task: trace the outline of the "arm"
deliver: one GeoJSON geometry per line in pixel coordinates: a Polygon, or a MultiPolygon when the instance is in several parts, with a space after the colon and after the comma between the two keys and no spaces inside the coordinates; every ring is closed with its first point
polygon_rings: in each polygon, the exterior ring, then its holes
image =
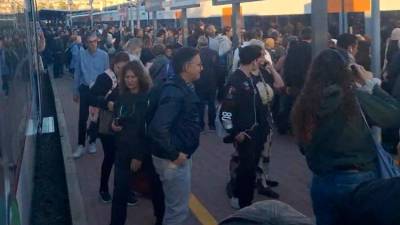
{"type": "Polygon", "coordinates": [[[232,66],[232,72],[234,72],[239,66],[239,49],[236,49],[234,52],[234,54],[232,66]]]}
{"type": "Polygon", "coordinates": [[[395,99],[384,91],[376,84],[373,88],[371,93],[364,91],[357,91],[356,94],[360,102],[362,108],[366,115],[370,118],[373,123],[383,128],[393,128],[400,127],[400,102],[395,99]]]}
{"type": "Polygon", "coordinates": [[[170,133],[173,123],[177,118],[183,103],[183,95],[178,87],[169,86],[164,89],[159,102],[159,105],[153,118],[149,126],[149,133],[155,143],[168,155],[168,159],[172,161],[176,160],[179,156],[179,152],[176,148],[171,142],[171,133],[170,133]]]}
{"type": "Polygon", "coordinates": [[[231,49],[232,45],[232,43],[227,40],[223,40],[225,41],[222,41],[219,48],[219,53],[218,51],[219,56],[223,56],[225,54],[231,49]]]}

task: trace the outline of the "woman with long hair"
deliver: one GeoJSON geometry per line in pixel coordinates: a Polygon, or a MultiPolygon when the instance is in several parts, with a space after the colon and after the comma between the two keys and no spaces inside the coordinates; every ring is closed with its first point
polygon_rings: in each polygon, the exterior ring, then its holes
{"type": "Polygon", "coordinates": [[[382,127],[400,126],[400,104],[381,89],[371,74],[358,65],[349,65],[348,53],[340,50],[328,49],[321,52],[316,58],[313,63],[304,87],[295,104],[292,113],[292,121],[294,133],[305,154],[308,165],[313,173],[311,195],[314,211],[318,225],[324,225],[343,224],[344,215],[341,210],[343,198],[352,191],[362,182],[377,178],[376,167],[377,159],[375,142],[363,117],[363,112],[370,124],[382,127]]]}
{"type": "MultiPolygon", "coordinates": [[[[121,225],[125,224],[127,212],[127,201],[131,193],[130,186],[132,179],[135,175],[142,167],[146,166],[152,167],[147,161],[150,156],[146,140],[146,122],[145,118],[148,102],[148,93],[152,85],[151,79],[140,62],[136,61],[131,61],[123,69],[121,75],[119,89],[119,95],[114,104],[114,120],[111,125],[112,130],[116,133],[116,141],[117,147],[115,165],[115,184],[112,203],[111,225],[121,225]]],[[[163,199],[156,200],[153,192],[152,199],[157,221],[162,221],[163,211],[163,199]]],[[[161,183],[159,183],[157,188],[161,189],[161,183]]]]}

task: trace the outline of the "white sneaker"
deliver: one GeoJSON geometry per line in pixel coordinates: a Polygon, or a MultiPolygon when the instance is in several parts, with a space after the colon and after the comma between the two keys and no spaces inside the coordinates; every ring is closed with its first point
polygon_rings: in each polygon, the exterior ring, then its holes
{"type": "Polygon", "coordinates": [[[233,209],[240,209],[239,202],[238,198],[232,197],[230,200],[230,204],[233,209]]]}
{"type": "Polygon", "coordinates": [[[97,151],[96,147],[96,143],[95,142],[90,144],[89,143],[88,149],[88,153],[93,154],[95,154],[97,151]]]}
{"type": "Polygon", "coordinates": [[[86,151],[85,147],[83,145],[79,145],[76,150],[73,154],[73,158],[74,158],[76,159],[81,157],[86,151]]]}

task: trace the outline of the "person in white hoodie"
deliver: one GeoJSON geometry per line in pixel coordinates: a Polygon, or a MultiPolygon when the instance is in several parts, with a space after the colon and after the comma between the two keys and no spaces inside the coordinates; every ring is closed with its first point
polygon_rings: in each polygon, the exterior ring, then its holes
{"type": "MultiPolygon", "coordinates": [[[[255,31],[248,31],[250,32],[246,32],[244,36],[245,41],[243,43],[240,48],[237,48],[234,52],[233,61],[231,71],[234,72],[239,66],[240,59],[239,54],[239,49],[251,45],[249,44],[252,39],[257,39],[257,36],[255,31]]],[[[266,49],[265,51],[265,57],[266,61],[273,65],[273,64],[272,58],[270,54],[266,49]]],[[[262,39],[262,34],[261,37],[262,39]]]]}

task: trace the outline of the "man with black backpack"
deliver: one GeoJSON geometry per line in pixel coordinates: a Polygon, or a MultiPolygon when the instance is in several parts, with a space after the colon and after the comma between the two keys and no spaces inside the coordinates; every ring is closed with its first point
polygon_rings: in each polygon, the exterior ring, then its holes
{"type": "MultiPolygon", "coordinates": [[[[166,81],[163,85],[158,98],[154,98],[153,102],[158,103],[153,113],[148,113],[154,115],[150,120],[148,133],[151,139],[152,145],[152,157],[155,168],[160,177],[165,195],[165,213],[163,221],[163,225],[182,225],[187,217],[189,209],[188,205],[189,201],[191,178],[191,156],[199,146],[200,132],[199,115],[198,106],[200,102],[194,90],[193,82],[198,79],[202,70],[202,64],[198,50],[191,48],[182,48],[176,52],[172,60],[171,65],[176,75],[173,79],[166,81]]],[[[150,102],[150,110],[152,103],[150,102]]]]}

